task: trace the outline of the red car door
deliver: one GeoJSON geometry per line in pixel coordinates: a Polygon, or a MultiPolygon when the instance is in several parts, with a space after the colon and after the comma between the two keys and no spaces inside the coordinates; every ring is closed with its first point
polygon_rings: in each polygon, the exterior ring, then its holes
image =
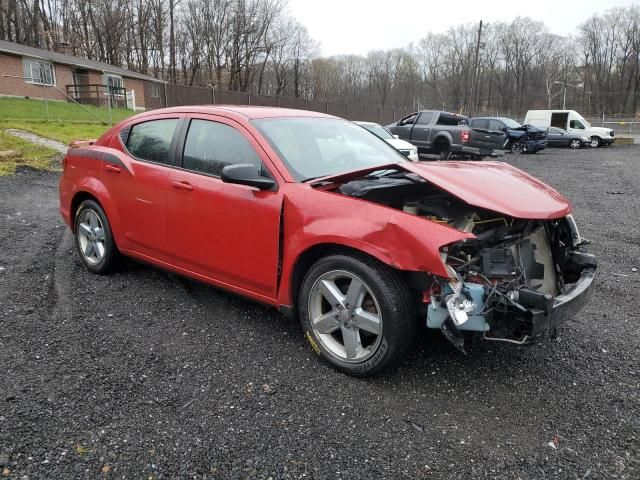
{"type": "Polygon", "coordinates": [[[104,184],[112,197],[116,206],[120,223],[120,247],[150,257],[166,261],[168,249],[167,245],[165,207],[167,192],[169,188],[168,177],[172,159],[171,151],[182,119],[174,115],[173,117],[161,116],[126,126],[120,132],[119,138],[114,136],[112,147],[123,151],[129,158],[128,166],[114,166],[108,170],[105,166],[103,177],[104,184]]]}
{"type": "Polygon", "coordinates": [[[268,158],[250,133],[240,125],[224,117],[194,116],[185,127],[184,143],[178,146],[176,156],[181,161],[179,169],[172,169],[169,175],[170,188],[166,208],[169,247],[178,266],[207,277],[217,282],[272,299],[276,296],[279,246],[279,227],[282,199],[281,191],[263,191],[248,186],[226,183],[219,178],[223,167],[230,164],[253,163],[269,176],[268,158]]]}

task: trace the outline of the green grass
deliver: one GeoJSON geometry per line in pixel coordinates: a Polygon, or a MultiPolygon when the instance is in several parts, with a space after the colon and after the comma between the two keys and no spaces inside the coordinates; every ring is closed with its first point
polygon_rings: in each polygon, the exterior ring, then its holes
{"type": "MultiPolygon", "coordinates": [[[[37,100],[20,98],[0,97],[0,129],[13,128],[24,130],[67,144],[72,140],[83,139],[97,139],[110,127],[109,120],[109,109],[102,107],[96,107],[89,105],[79,105],[71,102],[37,100]]],[[[111,114],[112,123],[114,124],[134,114],[133,110],[119,109],[112,109],[111,114]]]]}
{"type": "Polygon", "coordinates": [[[19,165],[24,165],[39,169],[53,169],[52,160],[60,155],[59,153],[52,149],[32,143],[8,134],[0,129],[0,151],[5,151],[9,150],[18,152],[19,155],[14,158],[0,158],[0,176],[13,174],[19,165]]]}
{"type": "MultiPolygon", "coordinates": [[[[84,139],[98,139],[109,127],[109,112],[107,108],[57,101],[48,101],[19,98],[0,97],[0,151],[14,150],[20,153],[18,158],[0,159],[0,176],[14,173],[18,165],[25,165],[41,169],[52,169],[52,159],[59,155],[55,151],[12,136],[4,132],[4,129],[11,128],[23,130],[67,144],[73,140],[84,139]]],[[[111,109],[111,119],[114,124],[134,114],[133,110],[119,109],[111,109]]]]}
{"type": "MultiPolygon", "coordinates": [[[[109,108],[87,105],[79,105],[73,102],[57,101],[49,101],[19,98],[0,97],[0,121],[54,121],[60,121],[78,123],[109,123],[109,108]]],[[[122,109],[111,109],[111,120],[114,124],[134,114],[134,110],[122,109]]]]}

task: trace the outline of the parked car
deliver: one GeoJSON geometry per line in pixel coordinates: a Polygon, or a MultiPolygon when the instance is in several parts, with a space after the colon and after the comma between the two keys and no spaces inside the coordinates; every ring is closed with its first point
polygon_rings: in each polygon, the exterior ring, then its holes
{"type": "Polygon", "coordinates": [[[441,159],[458,158],[481,159],[485,157],[497,157],[503,155],[506,136],[504,132],[499,131],[491,132],[470,127],[468,119],[461,115],[438,111],[420,111],[411,114],[398,121],[387,126],[391,133],[417,146],[419,153],[438,155],[441,159]]]}
{"type": "Polygon", "coordinates": [[[522,125],[512,119],[503,117],[475,117],[470,119],[470,123],[471,127],[491,132],[501,131],[505,133],[507,137],[507,142],[505,148],[515,154],[526,153],[535,153],[546,148],[546,130],[540,129],[530,125],[522,125]]]}
{"type": "Polygon", "coordinates": [[[608,146],[614,143],[614,132],[612,129],[600,127],[592,127],[580,114],[573,110],[531,110],[526,113],[525,124],[531,124],[537,127],[546,129],[552,127],[560,128],[565,130],[569,133],[581,136],[586,136],[590,138],[592,147],[608,146]]]}
{"type": "Polygon", "coordinates": [[[128,256],[273,306],[301,321],[303,334],[315,353],[338,370],[360,376],[370,375],[397,363],[415,340],[420,323],[440,330],[457,348],[464,348],[463,332],[475,332],[486,339],[522,343],[552,330],[580,310],[591,294],[596,267],[594,256],[584,253],[569,201],[556,190],[513,166],[499,162],[412,162],[354,123],[317,112],[245,106],[190,106],[155,110],[136,115],[114,126],[96,141],[72,144],[64,158],[59,190],[61,215],[74,234],[78,254],[88,270],[102,275],[116,266],[119,255],[128,256]]]}
{"type": "Polygon", "coordinates": [[[419,161],[418,152],[418,148],[406,141],[401,139],[396,135],[391,134],[391,132],[384,127],[378,124],[373,122],[355,121],[355,123],[366,129],[380,138],[384,140],[412,161],[419,161]]]}
{"type": "Polygon", "coordinates": [[[572,134],[562,129],[555,127],[550,127],[547,136],[547,145],[550,147],[568,147],[574,149],[591,146],[592,140],[587,135],[572,134]]]}

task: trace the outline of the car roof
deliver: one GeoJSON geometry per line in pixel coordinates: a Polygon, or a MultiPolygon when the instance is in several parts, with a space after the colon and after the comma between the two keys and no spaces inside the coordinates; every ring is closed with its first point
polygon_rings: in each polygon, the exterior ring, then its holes
{"type": "Polygon", "coordinates": [[[365,125],[376,126],[382,126],[379,124],[374,122],[362,121],[353,121],[353,123],[363,126],[365,125]]]}
{"type": "Polygon", "coordinates": [[[182,113],[192,113],[215,114],[224,116],[239,117],[246,119],[281,118],[284,117],[304,117],[327,118],[338,118],[334,116],[314,111],[284,108],[247,105],[194,105],[190,106],[171,107],[153,110],[141,114],[136,117],[141,117],[161,114],[182,113]]]}

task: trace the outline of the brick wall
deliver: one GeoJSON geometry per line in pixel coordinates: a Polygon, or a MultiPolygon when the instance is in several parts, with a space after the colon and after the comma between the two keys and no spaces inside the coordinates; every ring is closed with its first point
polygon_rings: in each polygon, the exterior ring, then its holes
{"type": "MultiPolygon", "coordinates": [[[[29,83],[23,79],[24,71],[22,57],[0,52],[0,95],[26,97],[38,99],[48,98],[54,100],[68,100],[66,96],[55,88],[29,83]],[[9,75],[14,77],[6,77],[2,75],[9,75]]],[[[137,108],[146,108],[146,81],[126,77],[122,78],[124,87],[128,91],[132,89],[135,93],[135,99],[137,108]]],[[[66,86],[73,84],[73,67],[62,64],[54,64],[55,87],[66,93],[66,86]]],[[[103,72],[88,69],[88,83],[92,85],[104,85],[103,72]]],[[[153,104],[150,108],[160,108],[160,99],[150,99],[153,104]],[[154,105],[156,100],[159,105],[154,105]]],[[[92,89],[91,92],[87,91],[87,95],[95,97],[95,93],[92,89]]]]}
{"type": "MultiPolygon", "coordinates": [[[[45,98],[59,100],[66,100],[65,96],[54,88],[30,83],[26,82],[23,78],[24,73],[22,57],[3,53],[0,53],[0,95],[20,96],[34,98],[45,98]],[[3,75],[9,75],[21,78],[14,78],[6,77],[3,75]]],[[[54,68],[55,86],[66,93],[66,84],[73,84],[72,75],[72,69],[68,66],[55,63],[54,68]]]]}
{"type": "Polygon", "coordinates": [[[135,103],[137,108],[145,108],[145,102],[144,81],[138,79],[123,77],[124,88],[128,91],[133,90],[135,93],[135,103]]]}

